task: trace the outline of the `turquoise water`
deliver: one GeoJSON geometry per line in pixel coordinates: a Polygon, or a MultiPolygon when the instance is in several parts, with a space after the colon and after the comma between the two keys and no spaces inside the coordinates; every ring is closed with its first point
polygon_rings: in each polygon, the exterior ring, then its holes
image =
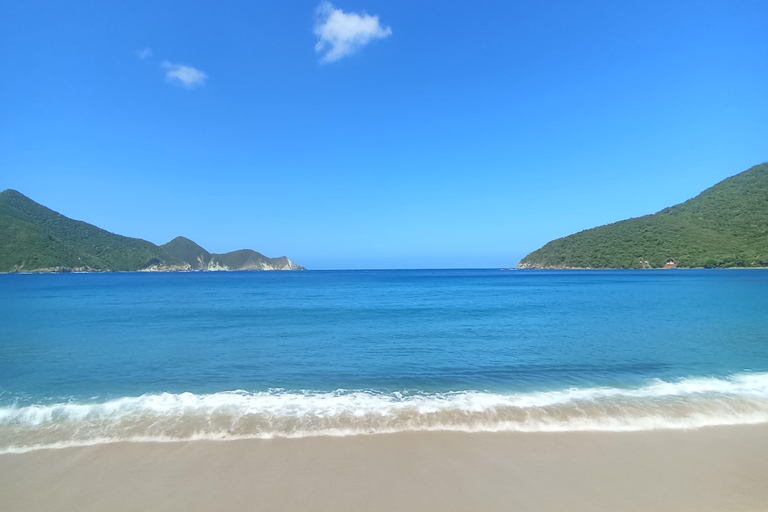
{"type": "Polygon", "coordinates": [[[559,272],[478,270],[340,271],[335,272],[0,275],[0,451],[115,441],[357,434],[409,430],[635,430],[768,421],[768,272],[762,270],[559,272]]]}

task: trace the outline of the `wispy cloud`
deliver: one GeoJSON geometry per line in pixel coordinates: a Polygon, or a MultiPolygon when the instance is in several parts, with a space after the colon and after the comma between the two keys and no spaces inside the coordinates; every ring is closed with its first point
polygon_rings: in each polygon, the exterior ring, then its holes
{"type": "Polygon", "coordinates": [[[202,85],[208,77],[204,72],[192,67],[179,64],[175,64],[165,61],[161,65],[161,67],[166,70],[166,80],[172,84],[189,88],[202,85]]]}
{"type": "Polygon", "coordinates": [[[343,57],[352,54],[372,40],[389,37],[392,33],[391,28],[380,25],[378,16],[373,16],[363,13],[346,13],[336,8],[329,1],[323,1],[317,8],[314,32],[318,39],[314,49],[320,56],[320,63],[328,63],[337,61],[343,57]]]}
{"type": "Polygon", "coordinates": [[[136,51],[136,54],[140,60],[145,60],[149,58],[153,55],[152,49],[148,47],[144,48],[136,51]]]}

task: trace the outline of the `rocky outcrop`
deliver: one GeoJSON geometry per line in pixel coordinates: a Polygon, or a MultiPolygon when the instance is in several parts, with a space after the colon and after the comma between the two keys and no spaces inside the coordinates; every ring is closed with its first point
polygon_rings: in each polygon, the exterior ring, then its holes
{"type": "Polygon", "coordinates": [[[522,261],[518,263],[517,269],[520,270],[593,270],[593,267],[573,267],[562,265],[557,266],[545,265],[534,263],[522,261]]]}
{"type": "Polygon", "coordinates": [[[210,271],[296,271],[307,270],[302,266],[298,265],[285,257],[274,259],[261,260],[253,262],[249,262],[237,268],[232,268],[222,263],[216,259],[214,254],[214,257],[203,270],[210,271]]]}
{"type": "Polygon", "coordinates": [[[303,266],[296,264],[286,257],[270,258],[250,249],[244,249],[227,253],[219,254],[210,253],[194,242],[184,237],[178,237],[161,247],[171,258],[182,261],[189,265],[189,270],[216,271],[293,271],[306,270],[303,266]]]}
{"type": "Polygon", "coordinates": [[[190,265],[185,263],[180,265],[170,265],[163,263],[155,263],[148,266],[139,270],[141,272],[178,272],[191,271],[192,269],[190,265]]]}

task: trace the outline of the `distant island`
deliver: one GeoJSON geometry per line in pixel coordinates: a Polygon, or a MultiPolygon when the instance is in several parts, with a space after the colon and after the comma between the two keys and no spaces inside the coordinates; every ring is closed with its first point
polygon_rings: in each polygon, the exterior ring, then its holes
{"type": "Polygon", "coordinates": [[[144,240],[117,235],[84,222],[73,220],[43,206],[14,190],[6,190],[0,193],[0,273],[84,272],[137,271],[241,271],[306,270],[284,256],[279,258],[269,258],[253,250],[245,249],[223,254],[210,253],[189,239],[178,237],[166,244],[159,246],[144,240]]]}
{"type": "Polygon", "coordinates": [[[764,267],[768,266],[768,163],[763,163],[727,179],[706,190],[693,199],[651,215],[630,219],[584,231],[552,241],[523,258],[517,266],[521,269],[603,269],[764,267]]]}

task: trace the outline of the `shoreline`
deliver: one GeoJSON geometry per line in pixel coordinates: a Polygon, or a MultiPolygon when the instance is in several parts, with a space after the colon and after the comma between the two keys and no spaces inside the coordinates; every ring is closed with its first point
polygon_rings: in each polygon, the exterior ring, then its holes
{"type": "MultiPolygon", "coordinates": [[[[592,268],[570,267],[520,268],[516,267],[502,268],[495,267],[481,268],[437,269],[323,269],[318,271],[374,271],[430,270],[488,270],[511,271],[652,271],[669,270],[676,271],[703,270],[767,270],[768,266],[753,266],[751,267],[705,267],[645,268],[592,268]]],[[[104,270],[49,270],[18,272],[0,272],[0,275],[39,275],[62,274],[135,274],[181,273],[260,272],[306,272],[312,269],[302,268],[304,269],[269,269],[247,270],[204,270],[200,269],[182,270],[132,270],[126,271],[104,270]]]]}
{"type": "Polygon", "coordinates": [[[132,274],[183,273],[219,273],[224,272],[228,273],[239,272],[305,272],[309,269],[304,268],[302,269],[238,269],[234,270],[218,269],[214,270],[206,269],[152,270],[50,270],[37,270],[21,272],[0,272],[0,275],[29,275],[72,274],[132,274]]]}
{"type": "Polygon", "coordinates": [[[120,443],[0,455],[0,495],[9,511],[66,510],[92,511],[175,510],[274,510],[489,511],[494,510],[579,511],[743,511],[764,509],[768,503],[768,486],[764,486],[764,475],[768,473],[768,424],[700,428],[693,430],[663,430],[628,432],[508,433],[415,432],[362,436],[256,440],[120,443]]]}
{"type": "Polygon", "coordinates": [[[601,268],[579,267],[546,267],[536,268],[532,267],[516,268],[511,270],[522,271],[659,271],[661,270],[668,271],[710,270],[766,270],[768,267],[764,266],[760,266],[740,267],[734,266],[732,267],[682,267],[666,268],[662,267],[650,268],[601,268]]]}

